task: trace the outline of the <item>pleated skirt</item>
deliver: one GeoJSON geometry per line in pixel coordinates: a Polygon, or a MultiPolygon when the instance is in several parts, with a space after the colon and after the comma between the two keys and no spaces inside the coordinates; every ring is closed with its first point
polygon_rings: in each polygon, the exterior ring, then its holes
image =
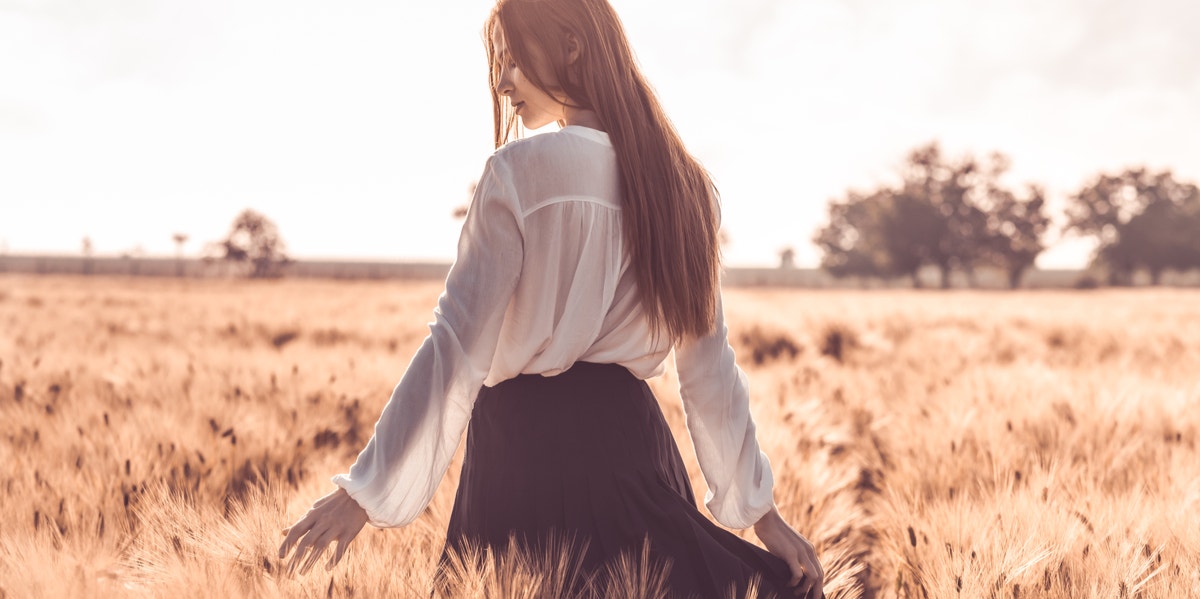
{"type": "Polygon", "coordinates": [[[573,559],[562,557],[575,572],[567,594],[580,597],[598,597],[614,593],[612,585],[648,583],[613,579],[631,576],[629,568],[622,570],[619,562],[648,565],[672,597],[743,597],[754,579],[757,597],[788,596],[789,569],[783,560],[721,528],[700,513],[681,456],[658,403],[647,384],[619,365],[579,362],[558,376],[522,375],[481,390],[468,425],[466,453],[435,586],[443,584],[452,555],[460,556],[470,547],[489,552],[520,550],[535,555],[560,549],[564,538],[574,542],[573,559]]]}

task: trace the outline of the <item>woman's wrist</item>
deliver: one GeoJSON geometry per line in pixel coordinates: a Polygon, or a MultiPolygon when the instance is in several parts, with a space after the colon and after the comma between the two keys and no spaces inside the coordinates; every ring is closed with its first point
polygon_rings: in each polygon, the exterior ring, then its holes
{"type": "Polygon", "coordinates": [[[770,527],[779,523],[782,519],[777,507],[773,502],[770,508],[753,526],[756,530],[762,527],[770,527]]]}

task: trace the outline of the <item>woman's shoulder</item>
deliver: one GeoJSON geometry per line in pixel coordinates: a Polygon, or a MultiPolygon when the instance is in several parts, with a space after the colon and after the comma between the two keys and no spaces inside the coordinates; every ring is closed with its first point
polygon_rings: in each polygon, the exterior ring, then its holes
{"type": "Polygon", "coordinates": [[[577,132],[575,127],[568,127],[559,131],[539,134],[509,143],[497,150],[489,161],[489,176],[508,185],[526,209],[530,209],[541,201],[551,197],[587,195],[617,199],[619,179],[616,156],[612,147],[591,137],[589,131],[577,132]]]}
{"type": "Polygon", "coordinates": [[[592,161],[613,153],[606,133],[584,127],[568,126],[557,131],[538,134],[507,143],[495,152],[494,159],[511,165],[548,167],[559,166],[569,166],[573,163],[592,161]]]}

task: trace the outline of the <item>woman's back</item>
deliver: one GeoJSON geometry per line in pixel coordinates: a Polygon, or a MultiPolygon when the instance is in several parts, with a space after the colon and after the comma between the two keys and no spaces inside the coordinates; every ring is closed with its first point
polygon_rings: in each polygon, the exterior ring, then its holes
{"type": "Polygon", "coordinates": [[[540,135],[509,144],[496,154],[489,169],[488,189],[481,190],[480,202],[502,201],[506,190],[516,197],[513,210],[518,216],[523,238],[522,266],[516,288],[504,317],[498,346],[485,382],[492,385],[520,374],[556,375],[579,361],[622,364],[641,379],[657,375],[671,346],[665,339],[653,344],[623,239],[618,167],[606,133],[585,127],[569,126],[558,132],[540,135]]]}

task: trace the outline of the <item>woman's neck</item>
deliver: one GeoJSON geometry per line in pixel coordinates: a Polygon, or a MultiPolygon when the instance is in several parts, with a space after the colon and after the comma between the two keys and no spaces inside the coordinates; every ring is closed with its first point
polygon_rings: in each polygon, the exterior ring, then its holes
{"type": "Polygon", "coordinates": [[[601,131],[605,130],[596,112],[589,109],[567,107],[565,111],[565,117],[561,123],[562,126],[572,126],[570,125],[585,127],[601,131]]]}

